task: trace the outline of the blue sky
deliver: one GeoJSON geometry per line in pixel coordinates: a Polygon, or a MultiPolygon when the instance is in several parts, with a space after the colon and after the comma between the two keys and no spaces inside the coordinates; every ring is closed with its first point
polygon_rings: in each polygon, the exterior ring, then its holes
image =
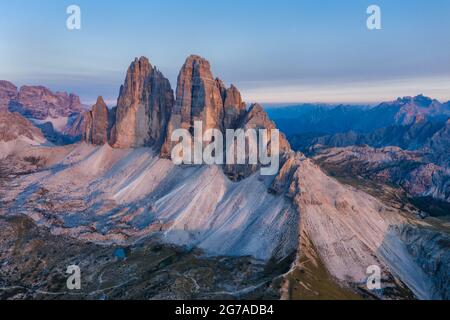
{"type": "Polygon", "coordinates": [[[30,84],[43,84],[54,90],[72,91],[80,95],[85,103],[92,103],[97,95],[102,95],[113,104],[127,68],[134,57],[144,55],[168,77],[175,88],[177,74],[187,55],[194,53],[204,56],[211,62],[214,74],[228,83],[233,83],[241,89],[245,100],[274,103],[283,102],[374,102],[421,93],[444,100],[450,100],[450,1],[442,0],[427,1],[423,0],[370,1],[360,0],[276,1],[236,0],[210,1],[205,0],[113,1],[0,0],[0,78],[12,81],[17,85],[30,84]],[[71,4],[80,6],[82,14],[82,28],[79,32],[66,30],[66,7],[71,4]],[[366,7],[374,3],[381,7],[382,30],[369,31],[366,27],[366,7]]]}

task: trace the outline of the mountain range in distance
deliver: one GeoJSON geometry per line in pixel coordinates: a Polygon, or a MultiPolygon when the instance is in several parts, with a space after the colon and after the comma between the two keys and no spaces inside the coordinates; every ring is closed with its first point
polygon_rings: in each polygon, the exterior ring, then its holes
{"type": "Polygon", "coordinates": [[[312,133],[331,134],[342,133],[351,131],[361,133],[367,133],[378,129],[395,125],[400,125],[405,126],[420,122],[423,120],[437,122],[445,122],[450,116],[450,102],[442,103],[437,100],[421,95],[413,97],[403,97],[390,102],[383,102],[375,106],[361,105],[340,105],[310,104],[294,105],[286,107],[272,107],[268,108],[268,113],[276,122],[279,128],[288,135],[307,133],[312,133]]]}

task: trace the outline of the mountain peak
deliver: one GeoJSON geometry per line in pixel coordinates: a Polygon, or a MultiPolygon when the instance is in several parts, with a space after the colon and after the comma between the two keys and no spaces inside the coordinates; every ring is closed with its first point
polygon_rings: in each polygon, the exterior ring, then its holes
{"type": "Polygon", "coordinates": [[[16,87],[10,83],[4,81],[0,86],[0,108],[6,106],[7,109],[12,112],[18,112],[26,117],[42,120],[49,118],[69,117],[74,114],[79,114],[85,111],[85,110],[78,96],[74,94],[69,94],[66,92],[53,92],[45,86],[35,86],[23,85],[18,92],[16,87]]]}
{"type": "Polygon", "coordinates": [[[186,58],[185,62],[182,67],[179,74],[182,78],[181,80],[191,77],[193,79],[198,78],[202,81],[215,82],[215,79],[212,73],[211,66],[210,62],[206,59],[198,55],[191,55],[186,58]]]}
{"type": "Polygon", "coordinates": [[[199,55],[193,54],[189,55],[186,59],[186,62],[203,62],[203,63],[205,62],[209,64],[209,61],[203,57],[199,55]]]}
{"type": "Polygon", "coordinates": [[[96,104],[92,105],[92,110],[85,113],[84,118],[83,141],[90,143],[97,145],[102,145],[108,142],[110,123],[110,118],[109,111],[102,97],[103,96],[98,96],[96,104]]]}
{"type": "Polygon", "coordinates": [[[420,94],[418,95],[413,97],[411,96],[407,96],[400,98],[400,96],[397,100],[397,102],[404,104],[407,104],[412,103],[420,107],[429,107],[435,100],[434,100],[429,97],[422,95],[424,94],[420,94]]]}
{"type": "Polygon", "coordinates": [[[96,99],[96,104],[94,105],[101,106],[106,106],[106,102],[105,104],[103,97],[102,96],[98,96],[97,101],[96,99]]]}
{"type": "Polygon", "coordinates": [[[255,113],[264,112],[264,110],[262,106],[258,103],[255,103],[250,106],[249,113],[255,113]]]}
{"type": "Polygon", "coordinates": [[[180,128],[185,128],[193,132],[193,125],[195,121],[202,121],[205,130],[212,128],[222,129],[223,123],[223,103],[224,87],[223,82],[215,80],[212,74],[210,64],[207,60],[197,55],[190,55],[186,60],[181,69],[177,79],[176,98],[175,103],[168,127],[169,129],[166,135],[166,141],[162,150],[162,155],[166,157],[170,156],[171,144],[170,138],[173,130],[180,128]]]}
{"type": "MultiPolygon", "coordinates": [[[[188,129],[192,134],[195,121],[201,121],[203,125],[203,130],[217,129],[223,132],[227,129],[275,129],[276,127],[260,104],[253,104],[248,112],[237,87],[232,84],[227,88],[221,79],[213,77],[209,62],[205,59],[197,55],[190,55],[186,60],[182,67],[178,76],[176,94],[176,101],[173,100],[173,92],[167,79],[159,72],[151,66],[147,58],[143,57],[134,60],[129,67],[124,84],[121,88],[116,110],[110,110],[110,118],[102,97],[98,97],[97,102],[86,116],[84,140],[91,143],[98,144],[106,143],[106,136],[110,136],[109,143],[116,148],[130,148],[144,146],[153,146],[160,149],[160,156],[165,157],[170,157],[173,143],[170,139],[173,131],[177,129],[188,129]],[[112,119],[108,124],[108,119],[112,119]]],[[[282,134],[280,145],[282,153],[290,151],[289,143],[282,134]]],[[[256,168],[250,168],[243,177],[254,172],[256,168]]],[[[237,168],[230,168],[233,172],[237,168]]]]}
{"type": "Polygon", "coordinates": [[[136,56],[135,60],[132,62],[131,66],[138,66],[136,65],[143,67],[148,67],[148,69],[152,68],[152,66],[148,58],[144,56],[142,56],[138,58],[136,56]]]}
{"type": "Polygon", "coordinates": [[[173,92],[168,79],[154,67],[150,63],[146,57],[142,57],[134,60],[131,64],[127,72],[124,84],[121,87],[118,99],[115,117],[115,123],[112,129],[110,143],[114,146],[120,148],[125,148],[145,146],[157,144],[160,145],[163,139],[167,123],[173,108],[173,92]]]}
{"type": "Polygon", "coordinates": [[[4,80],[0,80],[0,89],[14,90],[17,91],[17,87],[12,83],[8,81],[4,80]]]}

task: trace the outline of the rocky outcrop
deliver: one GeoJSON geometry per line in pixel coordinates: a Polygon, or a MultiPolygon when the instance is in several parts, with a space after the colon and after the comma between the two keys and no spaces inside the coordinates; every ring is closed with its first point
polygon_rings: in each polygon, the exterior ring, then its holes
{"type": "Polygon", "coordinates": [[[366,146],[354,146],[343,148],[331,148],[318,151],[314,158],[320,165],[332,175],[348,179],[363,178],[369,181],[384,184],[388,183],[402,188],[411,198],[428,198],[446,202],[450,202],[450,176],[446,168],[434,163],[430,162],[429,155],[423,152],[418,152],[406,151],[396,147],[388,147],[377,149],[366,146]]]}
{"type": "Polygon", "coordinates": [[[17,87],[8,81],[0,80],[0,111],[7,111],[10,103],[12,101],[16,101],[17,99],[18,94],[17,87]]]}
{"type": "Polygon", "coordinates": [[[450,108],[445,104],[443,104],[436,100],[422,95],[420,95],[413,97],[409,97],[399,98],[391,105],[400,107],[398,111],[395,116],[395,120],[397,124],[407,125],[415,123],[422,121],[426,119],[432,120],[439,119],[444,119],[450,116],[450,108]]]}
{"type": "Polygon", "coordinates": [[[18,91],[15,85],[6,81],[0,81],[0,110],[20,113],[24,117],[32,121],[34,125],[40,129],[48,141],[57,144],[69,144],[77,141],[81,138],[82,132],[83,114],[85,110],[78,96],[74,94],[68,94],[64,92],[53,92],[42,86],[24,86],[18,91]]]}
{"type": "MultiPolygon", "coordinates": [[[[244,119],[242,123],[242,128],[247,129],[265,129],[270,130],[277,129],[275,123],[271,120],[266,112],[260,104],[253,104],[249,110],[246,114],[244,119]]],[[[283,133],[280,132],[280,142],[279,140],[280,148],[280,153],[289,152],[291,149],[289,144],[283,133]]],[[[268,142],[270,143],[270,138],[268,142]]]]}
{"type": "Polygon", "coordinates": [[[8,142],[16,139],[20,137],[24,137],[30,140],[41,142],[45,141],[41,131],[37,128],[28,120],[22,116],[18,113],[13,113],[5,111],[0,111],[0,141],[8,142]]]}
{"type": "Polygon", "coordinates": [[[401,238],[405,243],[410,253],[425,272],[429,275],[433,282],[433,286],[431,292],[433,296],[439,299],[446,300],[450,300],[450,249],[450,237],[447,233],[425,228],[420,228],[406,224],[401,227],[401,238]]]}
{"type": "Polygon", "coordinates": [[[9,105],[9,110],[13,112],[18,112],[26,117],[40,120],[44,120],[49,118],[68,117],[72,115],[84,112],[84,109],[78,96],[74,94],[69,94],[65,92],[58,92],[54,93],[48,89],[42,86],[22,86],[19,91],[16,99],[11,101],[9,105]]]}
{"type": "MultiPolygon", "coordinates": [[[[102,99],[98,100],[92,111],[84,114],[83,119],[76,122],[78,127],[83,122],[83,140],[89,143],[101,145],[108,141],[113,148],[132,148],[144,146],[159,148],[161,157],[170,157],[173,145],[171,138],[173,131],[177,129],[187,129],[192,136],[194,129],[194,123],[199,120],[203,125],[203,132],[209,129],[217,129],[225,135],[227,129],[264,129],[271,130],[277,128],[260,105],[255,104],[247,111],[239,90],[232,84],[228,89],[221,80],[213,77],[210,65],[208,61],[198,56],[193,55],[188,57],[179,74],[175,102],[173,100],[173,94],[168,80],[144,57],[135,60],[129,67],[124,84],[121,88],[113,119],[102,99]]],[[[248,177],[261,167],[258,163],[245,165],[225,165],[224,170],[229,177],[234,180],[248,177]]],[[[280,153],[283,154],[290,151],[290,145],[281,133],[280,138],[280,153]]],[[[266,144],[271,145],[270,136],[266,144]]],[[[224,149],[228,146],[225,140],[224,149]]],[[[210,142],[204,141],[205,145],[210,142]]]]}
{"type": "Polygon", "coordinates": [[[286,154],[286,160],[280,170],[278,174],[273,181],[269,189],[270,192],[277,194],[285,194],[290,197],[292,197],[301,192],[300,188],[295,182],[294,176],[297,170],[300,166],[302,161],[306,159],[306,158],[302,153],[298,152],[290,152],[286,154]]]}
{"type": "MultiPolygon", "coordinates": [[[[258,131],[260,129],[264,129],[268,130],[267,139],[267,145],[268,155],[270,155],[270,146],[272,142],[271,139],[270,130],[278,129],[275,124],[269,117],[260,104],[253,104],[243,117],[238,127],[245,131],[251,129],[258,131]]],[[[246,164],[224,164],[224,172],[230,179],[235,181],[246,178],[253,174],[261,168],[260,162],[257,164],[249,164],[248,158],[249,160],[248,154],[246,154],[246,164]]],[[[286,156],[290,153],[291,149],[289,144],[283,133],[279,132],[279,157],[280,161],[279,166],[281,167],[286,159],[286,156]]],[[[247,146],[249,146],[249,138],[246,137],[247,146]]],[[[259,139],[261,139],[260,135],[259,139]]]]}
{"type": "MultiPolygon", "coordinates": [[[[192,54],[186,60],[178,77],[175,105],[169,123],[167,130],[166,140],[161,150],[161,157],[170,157],[174,144],[171,140],[172,133],[177,129],[187,129],[193,137],[195,122],[201,121],[203,132],[209,129],[216,129],[222,132],[225,138],[226,129],[265,129],[269,130],[276,129],[275,125],[269,118],[267,114],[259,104],[252,105],[248,111],[239,91],[235,86],[226,87],[222,80],[213,77],[209,62],[203,58],[192,54]]],[[[224,172],[233,180],[239,180],[250,176],[260,168],[260,164],[250,164],[246,154],[246,164],[224,164],[224,172]]],[[[280,134],[280,155],[290,151],[290,147],[284,135],[280,134]]],[[[249,137],[246,137],[247,154],[249,143],[249,137]]],[[[224,140],[224,149],[228,143],[224,140]]],[[[267,146],[271,143],[269,136],[267,146]]],[[[203,141],[205,145],[210,141],[203,141]]]]}
{"type": "Polygon", "coordinates": [[[108,143],[110,126],[110,118],[108,109],[101,95],[97,100],[96,104],[93,106],[91,111],[85,113],[84,118],[84,122],[83,141],[96,145],[102,145],[108,143]]]}
{"type": "Polygon", "coordinates": [[[137,59],[129,66],[124,85],[121,87],[116,110],[115,123],[112,129],[110,143],[113,147],[120,148],[128,148],[144,146],[153,146],[160,147],[164,139],[167,126],[173,106],[173,92],[169,82],[157,68],[152,66],[147,58],[143,57],[137,59]]]}
{"type": "Polygon", "coordinates": [[[430,156],[431,160],[448,168],[450,168],[450,118],[446,123],[444,127],[433,135],[426,147],[430,152],[430,156]]]}
{"type": "Polygon", "coordinates": [[[83,135],[85,123],[85,113],[81,113],[77,115],[69,119],[69,120],[66,127],[62,133],[70,137],[79,137],[83,135]]]}
{"type": "MultiPolygon", "coordinates": [[[[410,169],[410,171],[404,170],[398,173],[394,168],[384,170],[391,180],[400,185],[413,197],[422,198],[431,197],[429,198],[450,202],[450,175],[447,170],[433,163],[424,163],[410,169]]],[[[432,210],[431,205],[430,208],[432,210]]]]}
{"type": "Polygon", "coordinates": [[[406,150],[417,150],[429,145],[431,138],[437,133],[445,127],[445,122],[420,121],[420,122],[405,126],[396,125],[378,129],[369,133],[357,133],[352,131],[330,135],[310,134],[301,134],[290,136],[289,139],[294,150],[299,150],[308,154],[318,146],[323,148],[332,147],[345,147],[355,145],[368,145],[372,147],[379,148],[390,146],[397,146],[406,150]]]}
{"type": "Polygon", "coordinates": [[[203,125],[203,130],[214,129],[223,130],[223,120],[224,110],[223,110],[224,85],[220,80],[214,79],[209,62],[205,59],[195,55],[191,55],[186,60],[179,74],[177,82],[176,97],[175,105],[169,122],[166,139],[161,154],[169,158],[171,152],[172,146],[170,139],[173,131],[179,128],[188,129],[193,134],[194,121],[202,121],[203,125]]]}
{"type": "Polygon", "coordinates": [[[230,128],[235,128],[239,122],[246,113],[246,105],[242,100],[241,95],[238,89],[233,85],[229,86],[231,87],[224,91],[222,95],[224,103],[224,112],[223,127],[227,129],[230,128]]]}

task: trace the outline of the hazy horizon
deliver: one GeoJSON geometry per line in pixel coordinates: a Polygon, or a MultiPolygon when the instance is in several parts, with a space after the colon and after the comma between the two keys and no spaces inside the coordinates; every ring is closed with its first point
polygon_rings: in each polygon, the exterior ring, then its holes
{"type": "MultiPolygon", "coordinates": [[[[440,99],[434,96],[428,95],[418,91],[412,94],[397,95],[393,95],[384,99],[369,101],[343,101],[311,100],[286,102],[282,101],[277,102],[258,100],[245,100],[245,89],[242,92],[244,102],[248,104],[257,103],[261,104],[266,108],[288,107],[295,106],[313,104],[320,104],[332,106],[346,105],[358,107],[359,106],[375,106],[381,103],[386,102],[393,101],[399,98],[410,96],[414,97],[421,94],[430,98],[435,99],[442,103],[450,102],[450,99],[440,99]]],[[[87,100],[77,92],[63,89],[56,89],[50,86],[45,86],[53,92],[61,91],[62,92],[73,93],[79,95],[82,103],[83,104],[90,108],[94,103],[95,105],[98,96],[102,96],[108,107],[112,107],[116,106],[117,98],[106,97],[100,94],[92,97],[92,100],[87,100]]],[[[44,85],[41,83],[17,83],[13,82],[8,79],[0,79],[1,80],[9,81],[18,87],[18,89],[22,86],[35,86],[44,85]]],[[[172,89],[173,88],[175,92],[175,87],[171,80],[172,89]]],[[[120,88],[117,88],[117,96],[118,96],[120,88]]]]}

